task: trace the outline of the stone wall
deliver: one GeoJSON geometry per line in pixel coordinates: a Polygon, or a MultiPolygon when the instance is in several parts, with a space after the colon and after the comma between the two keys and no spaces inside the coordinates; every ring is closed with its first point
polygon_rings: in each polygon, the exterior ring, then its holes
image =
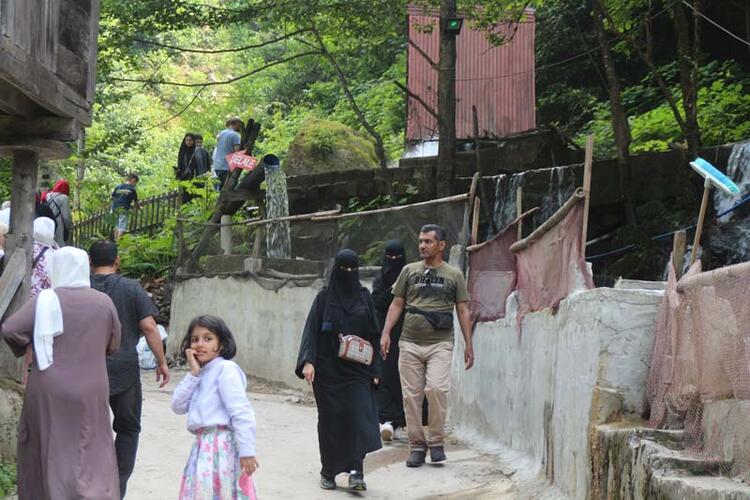
{"type": "Polygon", "coordinates": [[[16,455],[16,446],[18,434],[18,427],[23,401],[23,388],[16,382],[6,379],[0,379],[0,460],[6,460],[15,461],[16,455]]]}

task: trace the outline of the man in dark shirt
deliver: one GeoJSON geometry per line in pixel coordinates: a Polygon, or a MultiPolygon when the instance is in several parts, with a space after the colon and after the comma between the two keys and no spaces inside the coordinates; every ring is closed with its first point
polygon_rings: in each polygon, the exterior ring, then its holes
{"type": "Polygon", "coordinates": [[[117,215],[117,222],[115,234],[115,241],[117,241],[127,229],[129,211],[133,203],[137,210],[139,207],[136,187],[139,181],[139,175],[131,173],[126,177],[126,182],[118,185],[111,194],[112,200],[111,212],[117,215]]]}
{"type": "Polygon", "coordinates": [[[140,430],[142,395],[139,361],[136,347],[142,332],[149,347],[157,359],[156,378],[162,388],[169,380],[169,372],[160,335],[154,318],[159,312],[148,295],[138,282],[121,276],[117,272],[120,263],[116,244],[110,241],[98,241],[91,245],[89,252],[92,268],[92,287],[107,294],[112,300],[117,311],[122,328],[121,348],[106,359],[110,388],[110,406],[114,415],[113,428],[116,434],[115,445],[119,472],[121,497],[125,496],[127,482],[134,468],[140,430]]]}

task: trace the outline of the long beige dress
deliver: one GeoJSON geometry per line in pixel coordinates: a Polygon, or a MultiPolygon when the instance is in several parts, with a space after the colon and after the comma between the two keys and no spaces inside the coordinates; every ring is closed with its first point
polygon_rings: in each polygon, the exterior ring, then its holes
{"type": "MultiPolygon", "coordinates": [[[[100,500],[119,499],[119,481],[108,404],[109,388],[105,356],[119,347],[121,326],[115,308],[108,295],[89,288],[56,288],[63,315],[63,333],[55,338],[53,363],[46,371],[39,371],[35,362],[29,377],[19,427],[17,472],[19,500],[100,500]]],[[[36,299],[32,299],[2,324],[0,333],[17,356],[21,357],[33,339],[36,299]]]]}

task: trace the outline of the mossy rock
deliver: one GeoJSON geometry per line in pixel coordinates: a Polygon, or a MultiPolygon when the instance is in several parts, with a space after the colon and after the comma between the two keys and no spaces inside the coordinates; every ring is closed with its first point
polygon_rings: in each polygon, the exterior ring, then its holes
{"type": "Polygon", "coordinates": [[[305,175],[339,171],[378,169],[378,163],[373,143],[363,134],[345,125],[335,122],[319,119],[310,119],[303,123],[287,153],[283,168],[287,175],[305,175]]]}

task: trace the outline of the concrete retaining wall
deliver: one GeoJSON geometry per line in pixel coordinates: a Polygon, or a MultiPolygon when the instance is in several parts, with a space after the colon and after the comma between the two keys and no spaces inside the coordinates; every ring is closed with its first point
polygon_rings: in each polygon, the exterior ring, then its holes
{"type": "Polygon", "coordinates": [[[169,356],[175,356],[192,318],[200,314],[211,314],[223,318],[236,338],[238,353],[235,360],[249,374],[268,380],[307,390],[307,385],[297,378],[294,372],[301,336],[309,309],[317,293],[324,284],[320,281],[309,287],[282,286],[278,291],[267,290],[249,277],[197,278],[177,282],[173,293],[168,350],[169,356]]]}
{"type": "Polygon", "coordinates": [[[454,384],[451,392],[450,419],[459,437],[488,441],[524,454],[538,474],[543,475],[569,498],[586,499],[591,481],[590,437],[595,425],[618,419],[623,415],[640,413],[652,342],[653,324],[662,292],[600,288],[573,295],[562,302],[556,314],[549,310],[526,315],[520,335],[516,330],[515,313],[501,321],[479,324],[475,331],[476,367],[469,372],[463,371],[461,344],[457,345],[454,361],[454,384]]]}

